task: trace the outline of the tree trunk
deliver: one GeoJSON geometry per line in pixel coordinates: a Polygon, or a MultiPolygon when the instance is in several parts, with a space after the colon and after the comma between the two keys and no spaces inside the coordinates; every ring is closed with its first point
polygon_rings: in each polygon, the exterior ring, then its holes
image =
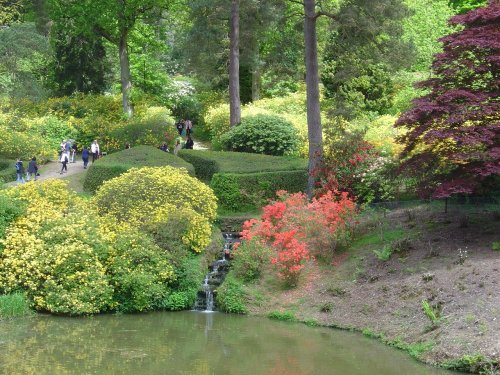
{"type": "Polygon", "coordinates": [[[304,0],[304,13],[305,11],[304,24],[305,52],[306,78],[307,106],[308,140],[309,140],[309,174],[307,188],[308,197],[311,198],[313,193],[315,179],[314,175],[322,160],[322,131],[320,107],[319,84],[318,61],[317,47],[316,24],[315,0],[304,0]]]}
{"type": "Polygon", "coordinates": [[[241,107],[240,98],[239,75],[239,0],[232,0],[230,26],[230,46],[229,69],[229,86],[230,108],[230,125],[235,126],[241,122],[241,107]]]}
{"type": "Polygon", "coordinates": [[[260,99],[261,75],[261,69],[260,58],[258,50],[257,49],[256,55],[254,61],[254,66],[252,72],[252,102],[256,101],[260,99]]]}
{"type": "Polygon", "coordinates": [[[122,33],[119,42],[119,49],[120,67],[121,81],[122,103],[124,112],[130,117],[133,115],[133,107],[130,101],[130,97],[132,85],[131,79],[130,66],[128,51],[127,39],[128,33],[122,33]]]}

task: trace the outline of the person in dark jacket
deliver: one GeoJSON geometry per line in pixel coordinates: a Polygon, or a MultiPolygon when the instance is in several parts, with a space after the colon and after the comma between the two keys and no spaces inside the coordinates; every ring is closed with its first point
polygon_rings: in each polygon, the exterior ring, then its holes
{"type": "Polygon", "coordinates": [[[29,162],[26,176],[26,180],[29,181],[30,181],[31,177],[34,177],[35,182],[37,180],[38,168],[36,160],[36,157],[33,157],[29,162]]]}
{"type": "Polygon", "coordinates": [[[192,136],[188,135],[185,143],[185,149],[193,149],[194,143],[194,142],[191,137],[192,136]]]}
{"type": "Polygon", "coordinates": [[[15,167],[16,167],[16,173],[17,177],[16,181],[24,183],[25,182],[24,173],[25,173],[23,163],[20,157],[19,159],[17,159],[15,167]]]}
{"type": "Polygon", "coordinates": [[[89,163],[89,158],[90,154],[87,146],[84,146],[83,150],[82,151],[82,158],[84,166],[84,169],[87,169],[88,161],[89,163]]]}

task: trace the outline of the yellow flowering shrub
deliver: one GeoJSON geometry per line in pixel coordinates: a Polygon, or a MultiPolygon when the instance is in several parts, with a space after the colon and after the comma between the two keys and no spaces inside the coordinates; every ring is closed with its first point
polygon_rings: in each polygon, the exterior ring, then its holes
{"type": "Polygon", "coordinates": [[[173,268],[168,257],[163,250],[154,243],[152,238],[129,225],[117,225],[116,221],[100,217],[92,201],[81,198],[67,189],[66,182],[59,180],[48,180],[38,184],[30,183],[0,192],[10,198],[26,204],[26,214],[17,219],[7,228],[5,238],[0,241],[0,291],[7,292],[20,289],[25,290],[36,310],[67,314],[90,314],[108,310],[137,311],[151,310],[160,307],[171,291],[170,284],[175,278],[173,268]]]}
{"type": "Polygon", "coordinates": [[[101,215],[114,217],[121,223],[127,223],[135,227],[143,227],[166,222],[173,214],[180,217],[187,223],[182,235],[182,241],[190,247],[194,252],[200,252],[210,243],[211,225],[216,216],[217,203],[213,191],[205,184],[188,174],[186,170],[167,166],[159,167],[134,168],[116,178],[104,182],[102,186],[97,192],[93,199],[101,215]]]}

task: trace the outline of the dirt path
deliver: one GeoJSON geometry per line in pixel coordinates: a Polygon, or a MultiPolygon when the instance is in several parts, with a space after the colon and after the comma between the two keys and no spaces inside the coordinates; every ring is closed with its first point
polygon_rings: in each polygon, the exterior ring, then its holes
{"type": "MultiPolygon", "coordinates": [[[[87,170],[83,168],[83,164],[80,160],[74,163],[68,163],[67,167],[68,171],[62,174],[60,173],[62,165],[59,161],[51,161],[39,167],[39,171],[40,175],[37,179],[37,181],[41,181],[53,178],[63,178],[74,175],[79,174],[86,173],[87,170]]],[[[5,187],[15,186],[19,183],[15,182],[11,182],[4,185],[5,187]]]]}

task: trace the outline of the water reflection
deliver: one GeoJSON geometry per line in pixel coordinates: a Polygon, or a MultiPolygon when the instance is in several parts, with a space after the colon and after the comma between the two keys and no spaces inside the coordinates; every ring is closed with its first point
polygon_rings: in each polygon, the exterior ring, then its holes
{"type": "Polygon", "coordinates": [[[86,318],[70,318],[43,316],[31,319],[0,322],[0,374],[157,374],[208,375],[214,374],[247,375],[369,374],[449,374],[419,364],[404,354],[357,335],[324,328],[311,328],[298,324],[290,324],[254,318],[190,312],[175,313],[158,313],[139,315],[111,315],[86,318]]]}

